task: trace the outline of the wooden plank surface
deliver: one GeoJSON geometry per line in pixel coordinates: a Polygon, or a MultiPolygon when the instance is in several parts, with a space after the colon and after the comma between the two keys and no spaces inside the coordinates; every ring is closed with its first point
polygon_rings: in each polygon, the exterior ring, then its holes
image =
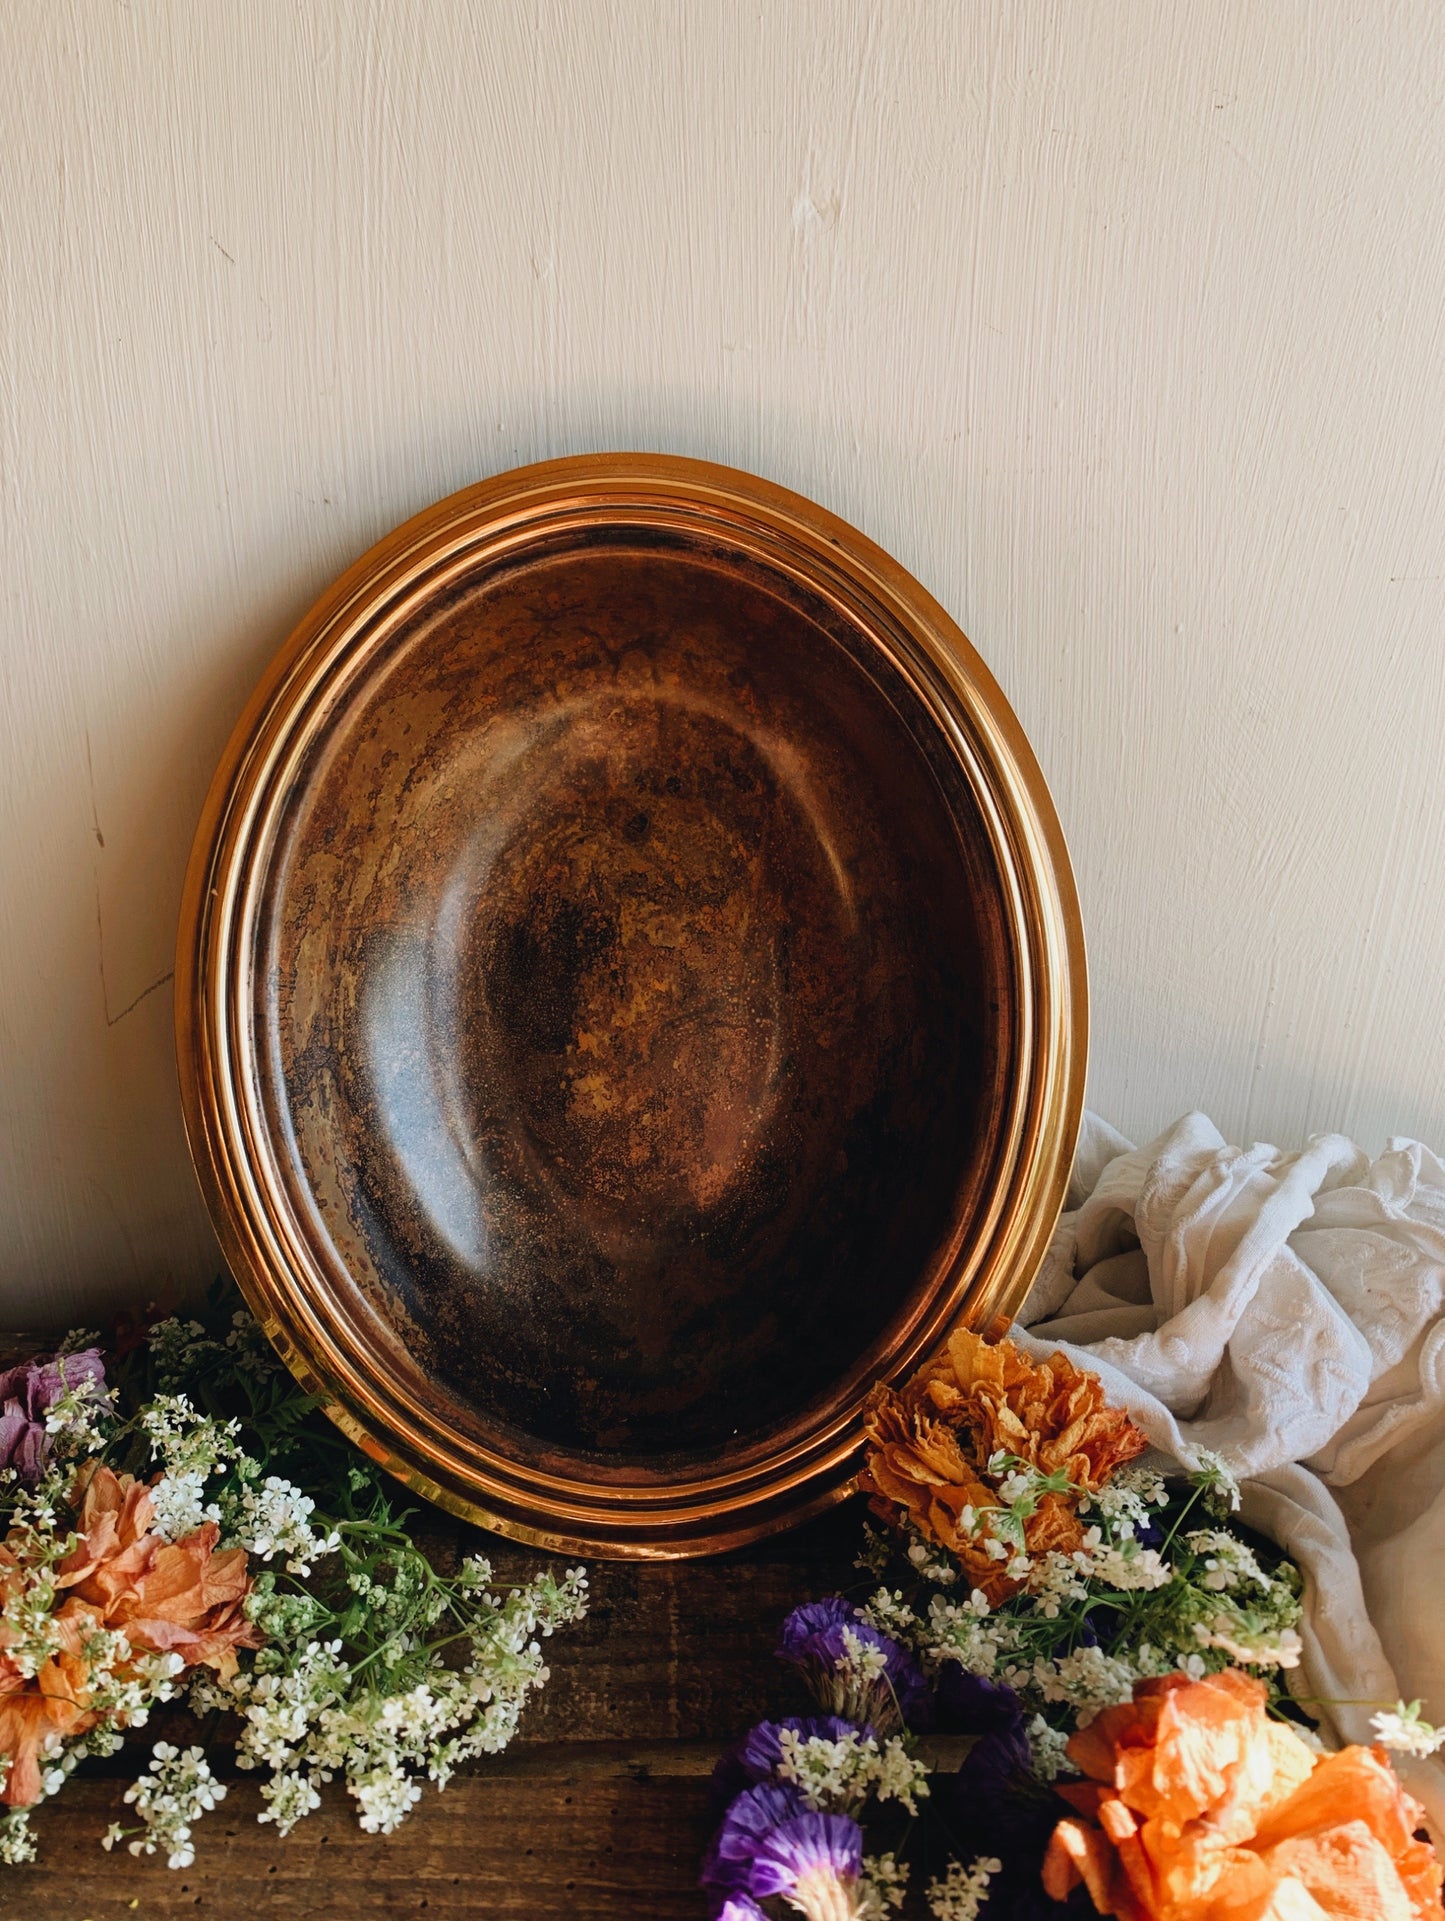
{"type": "MultiPolygon", "coordinates": [[[[225,1921],[254,1917],[489,1916],[578,1921],[626,1916],[699,1921],[707,1909],[696,1888],[697,1865],[711,1828],[706,1779],[720,1750],[761,1715],[807,1711],[797,1680],[772,1654],[782,1616],[796,1603],[859,1581],[851,1562],[860,1538],[858,1510],[851,1504],[789,1536],[739,1556],[704,1562],[653,1564],[588,1562],[593,1604],[587,1620],[548,1643],[551,1682],[530,1704],[513,1748],[437,1793],[430,1785],[404,1825],[390,1838],[364,1835],[342,1788],[325,1789],[323,1806],[284,1840],[254,1818],[262,1806],[255,1782],[216,1761],[229,1797],[196,1828],[197,1859],[190,1870],[100,1850],[107,1824],[128,1816],[121,1797],[157,1737],[184,1738],[184,1725],[158,1716],[126,1752],[104,1764],[92,1763],[34,1817],[41,1859],[31,1867],[0,1870],[0,1916],[37,1921],[122,1921],[203,1914],[225,1921]]],[[[520,1579],[546,1557],[436,1518],[427,1535],[428,1550],[442,1563],[467,1550],[489,1553],[499,1580],[520,1579]]]]}

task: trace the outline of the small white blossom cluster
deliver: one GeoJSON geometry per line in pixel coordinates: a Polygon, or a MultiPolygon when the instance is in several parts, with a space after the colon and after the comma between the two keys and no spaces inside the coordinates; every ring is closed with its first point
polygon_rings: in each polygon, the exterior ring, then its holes
{"type": "Polygon", "coordinates": [[[845,1627],[842,1631],[843,1652],[836,1657],[835,1665],[846,1686],[866,1689],[883,1676],[887,1669],[887,1655],[885,1650],[872,1641],[866,1641],[851,1628],[845,1627]]]}
{"type": "Polygon", "coordinates": [[[222,1422],[198,1412],[184,1393],[160,1395],[143,1410],[139,1423],[151,1442],[153,1456],[168,1477],[199,1476],[201,1481],[223,1472],[243,1454],[238,1442],[239,1424],[236,1420],[222,1422]]]}
{"type": "Polygon", "coordinates": [[[202,1357],[215,1351],[216,1343],[209,1338],[201,1321],[171,1316],[150,1329],[147,1342],[157,1379],[167,1386],[180,1386],[192,1378],[202,1357]]]}
{"type": "Polygon", "coordinates": [[[1223,1650],[1234,1662],[1246,1667],[1292,1669],[1299,1665],[1303,1651],[1303,1643],[1296,1629],[1263,1625],[1253,1629],[1247,1619],[1241,1621],[1239,1617],[1219,1616],[1211,1623],[1195,1623],[1193,1632],[1201,1647],[1223,1650]]]}
{"type": "Polygon", "coordinates": [[[1139,1670],[1130,1660],[1110,1654],[1097,1646],[1082,1646],[1054,1659],[1036,1658],[1030,1666],[1005,1667],[1002,1677],[1027,1702],[1037,1699],[1046,1704],[1067,1705],[1076,1726],[1085,1726],[1105,1708],[1129,1701],[1139,1670]]]}
{"type": "Polygon", "coordinates": [[[231,1327],[225,1338],[224,1346],[238,1371],[253,1378],[263,1378],[278,1371],[278,1358],[263,1329],[251,1314],[238,1309],[233,1314],[231,1327]]]}
{"type": "Polygon", "coordinates": [[[151,1489],[154,1527],[169,1541],[175,1542],[208,1522],[220,1523],[221,1511],[218,1503],[205,1501],[206,1475],[193,1469],[179,1473],[162,1475],[151,1489]]]}
{"type": "Polygon", "coordinates": [[[925,1765],[910,1756],[902,1740],[894,1735],[881,1746],[875,1736],[852,1730],[837,1740],[814,1736],[800,1740],[795,1729],[782,1728],[777,1778],[796,1787],[809,1807],[819,1812],[857,1815],[871,1793],[881,1801],[897,1800],[911,1816],[917,1814],[917,1801],[930,1793],[925,1765]]]}
{"type": "Polygon", "coordinates": [[[991,1679],[997,1675],[1004,1660],[1020,1647],[1020,1632],[1013,1617],[992,1611],[982,1590],[973,1589],[966,1603],[955,1603],[943,1595],[936,1595],[930,1600],[927,1621],[914,1641],[925,1661],[935,1667],[945,1659],[956,1659],[969,1671],[991,1679]]]}
{"type": "Polygon", "coordinates": [[[908,1549],[909,1559],[921,1577],[940,1586],[952,1586],[959,1578],[959,1571],[943,1557],[923,1542],[915,1540],[908,1549]]]}
{"type": "Polygon", "coordinates": [[[957,1859],[950,1861],[945,1877],[930,1879],[927,1891],[929,1909],[936,1921],[977,1921],[993,1877],[1001,1871],[1002,1861],[993,1857],[981,1857],[967,1866],[957,1859]]]}
{"type": "Polygon", "coordinates": [[[1096,1530],[1090,1529],[1085,1541],[1092,1555],[1091,1578],[1103,1586],[1122,1593],[1157,1589],[1166,1586],[1173,1578],[1174,1570],[1156,1550],[1143,1548],[1133,1539],[1112,1543],[1089,1540],[1096,1530]]]}
{"type": "Polygon", "coordinates": [[[152,1492],[156,1526],[171,1541],[210,1521],[220,1525],[224,1546],[238,1546],[264,1564],[281,1557],[288,1572],[301,1578],[310,1574],[315,1561],[338,1550],[341,1536],[334,1530],[318,1532],[310,1525],[316,1502],[283,1476],[263,1475],[261,1465],[240,1446],[238,1421],[219,1421],[196,1410],[184,1394],[160,1395],[142,1414],[141,1423],[163,1472],[152,1492]],[[210,1501],[205,1497],[213,1480],[221,1482],[210,1501]]]}
{"type": "Polygon", "coordinates": [[[263,1563],[281,1555],[289,1573],[305,1577],[315,1561],[338,1550],[342,1537],[334,1530],[318,1534],[310,1525],[316,1503],[291,1482],[271,1474],[258,1484],[244,1482],[226,1520],[226,1536],[263,1563]]]}
{"type": "Polygon", "coordinates": [[[260,1818],[286,1833],[319,1803],[319,1785],[340,1777],[358,1804],[360,1825],[368,1832],[389,1833],[421,1796],[420,1775],[443,1787],[461,1762],[504,1749],[516,1731],[525,1697],[548,1679],[539,1641],[586,1612],[586,1576],[581,1569],[570,1570],[560,1582],[548,1574],[502,1598],[488,1589],[485,1562],[467,1563],[465,1582],[473,1610],[466,1630],[470,1656],[460,1668],[447,1667],[436,1650],[397,1648],[399,1664],[413,1673],[407,1684],[393,1686],[347,1663],[339,1639],[263,1648],[251,1668],[225,1682],[209,1677],[192,1689],[193,1705],[228,1709],[243,1722],[236,1753],[240,1767],[269,1771],[260,1791],[267,1805],[260,1818]]]}
{"type": "Polygon", "coordinates": [[[901,1908],[907,1896],[908,1876],[907,1863],[898,1863],[892,1851],[880,1854],[866,1854],[863,1859],[861,1876],[855,1897],[857,1921],[885,1921],[888,1914],[901,1908]]]}
{"type": "Polygon", "coordinates": [[[1222,1517],[1239,1511],[1241,1504],[1241,1494],[1237,1479],[1221,1455],[1212,1450],[1197,1448],[1195,1452],[1195,1466],[1191,1473],[1191,1478],[1197,1486],[1204,1490],[1206,1501],[1211,1510],[1222,1517]]]}
{"type": "Polygon", "coordinates": [[[1043,1782],[1053,1782],[1060,1773],[1071,1769],[1072,1765],[1066,1753],[1068,1734],[1054,1728],[1039,1714],[1035,1714],[1027,1725],[1026,1731],[1029,1744],[1032,1772],[1043,1782]]]}
{"type": "Polygon", "coordinates": [[[1253,1552],[1245,1542],[1223,1530],[1197,1530],[1185,1535],[1185,1542],[1203,1563],[1204,1571],[1199,1584],[1213,1592],[1225,1592],[1247,1585],[1268,1590],[1270,1583],[1253,1552]]]}
{"type": "MultiPolygon", "coordinates": [[[[45,1428],[55,1458],[60,1461],[73,1461],[98,1450],[105,1440],[111,1404],[102,1386],[87,1376],[67,1387],[48,1409],[45,1418],[45,1428]]],[[[64,1357],[58,1363],[64,1374],[64,1357]]]]}
{"type": "Polygon", "coordinates": [[[0,1865],[21,1865],[35,1860],[37,1852],[30,1828],[28,1809],[10,1809],[0,1819],[0,1865]]]}
{"type": "Polygon", "coordinates": [[[124,1801],[134,1807],[143,1828],[127,1840],[129,1831],[117,1823],[110,1826],[101,1844],[108,1850],[125,1840],[131,1855],[165,1853],[170,1869],[191,1866],[195,1857],[191,1831],[195,1821],[225,1798],[227,1788],[214,1778],[200,1746],[181,1751],[165,1741],[155,1743],[149,1768],[124,1795],[124,1801]]]}
{"type": "Polygon", "coordinates": [[[1107,1520],[1129,1520],[1137,1527],[1146,1526],[1151,1518],[1150,1509],[1167,1505],[1169,1495],[1163,1478],[1152,1469],[1134,1464],[1117,1469],[1102,1487],[1081,1497],[1077,1507],[1081,1515],[1097,1512],[1107,1520]]]}
{"type": "Polygon", "coordinates": [[[1427,1759],[1445,1746],[1445,1729],[1437,1728],[1422,1718],[1420,1698],[1410,1703],[1397,1702],[1393,1709],[1375,1713],[1371,1723],[1379,1743],[1387,1749],[1427,1759]]]}

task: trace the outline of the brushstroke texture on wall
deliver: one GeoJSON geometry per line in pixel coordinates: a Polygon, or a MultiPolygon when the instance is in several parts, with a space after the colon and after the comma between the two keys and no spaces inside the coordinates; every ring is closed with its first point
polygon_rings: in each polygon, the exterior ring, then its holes
{"type": "Polygon", "coordinates": [[[1199,1103],[1236,1139],[1412,1132],[1445,1147],[1445,12],[1432,0],[1362,7],[1150,0],[878,0],[671,0],[386,0],[13,0],[0,85],[0,1315],[52,1323],[205,1278],[215,1260],[177,1119],[168,977],[182,868],[206,780],[247,690],[292,623],[331,577],[398,519],[472,479],[537,457],[618,446],[674,450],[742,465],[813,495],[891,548],[957,616],[998,675],[1038,748],[1073,847],[1090,942],[1095,1010],[1090,1102],[1136,1136],[1199,1103]]]}

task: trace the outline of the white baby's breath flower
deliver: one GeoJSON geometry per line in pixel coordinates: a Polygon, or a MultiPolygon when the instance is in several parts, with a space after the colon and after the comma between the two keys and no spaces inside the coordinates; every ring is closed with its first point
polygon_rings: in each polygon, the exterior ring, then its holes
{"type": "Polygon", "coordinates": [[[226,1797],[226,1788],[214,1778],[200,1746],[180,1751],[167,1742],[156,1742],[148,1769],[123,1796],[126,1803],[134,1806],[143,1831],[128,1843],[132,1855],[165,1852],[169,1868],[189,1867],[195,1859],[191,1834],[192,1824],[226,1797]]]}
{"type": "Polygon", "coordinates": [[[203,1481],[239,1456],[239,1421],[219,1421],[198,1412],[185,1394],[161,1394],[141,1412],[141,1424],[150,1440],[153,1457],[159,1461],[168,1477],[197,1473],[203,1481]]]}
{"type": "Polygon", "coordinates": [[[1216,1648],[1230,1655],[1232,1659],[1246,1666],[1291,1669],[1299,1665],[1303,1651],[1302,1639],[1294,1628],[1269,1628],[1256,1632],[1237,1619],[1221,1615],[1210,1625],[1196,1624],[1192,1632],[1202,1647],[1216,1648]]]}
{"type": "Polygon", "coordinates": [[[1205,1572],[1201,1584],[1211,1592],[1224,1592],[1241,1585],[1252,1585],[1267,1591],[1271,1584],[1250,1547],[1243,1541],[1224,1530],[1195,1530],[1185,1536],[1186,1545],[1204,1561],[1205,1572]]]}
{"type": "Polygon", "coordinates": [[[902,1907],[907,1895],[908,1875],[907,1863],[899,1864],[892,1852],[875,1855],[864,1855],[857,1897],[857,1921],[885,1921],[889,1913],[902,1907]]]}
{"type": "Polygon", "coordinates": [[[836,1657],[835,1664],[838,1671],[849,1683],[865,1687],[883,1676],[887,1670],[887,1652],[874,1642],[865,1642],[854,1629],[844,1626],[841,1635],[844,1651],[836,1657]]]}
{"type": "Polygon", "coordinates": [[[9,1865],[20,1865],[34,1861],[36,1857],[36,1849],[29,1825],[29,1810],[16,1808],[8,1810],[0,1819],[0,1862],[9,1865]]]}
{"type": "Polygon", "coordinates": [[[313,1562],[339,1549],[341,1537],[334,1531],[320,1535],[309,1526],[316,1503],[292,1483],[272,1474],[258,1485],[245,1485],[228,1520],[227,1536],[264,1563],[283,1555],[288,1572],[303,1577],[310,1574],[313,1562]]]}
{"type": "Polygon", "coordinates": [[[258,1822],[276,1824],[279,1834],[286,1835],[303,1817],[319,1808],[321,1802],[315,1779],[303,1773],[278,1771],[262,1783],[260,1791],[266,1805],[258,1816],[258,1822]]]}
{"type": "MultiPolygon", "coordinates": [[[[105,1422],[112,1410],[110,1401],[102,1384],[88,1376],[66,1387],[49,1408],[45,1417],[45,1430],[58,1456],[69,1460],[96,1451],[104,1444],[105,1422]]],[[[57,1363],[63,1376],[65,1369],[65,1360],[62,1356],[57,1363]]]]}
{"type": "Polygon", "coordinates": [[[1035,1714],[1026,1728],[1033,1772],[1041,1781],[1050,1782],[1071,1765],[1066,1752],[1068,1736],[1052,1727],[1042,1716],[1035,1714]]]}
{"type": "Polygon", "coordinates": [[[205,1476],[197,1470],[163,1475],[150,1490],[156,1529],[169,1541],[179,1540],[207,1522],[220,1522],[221,1516],[219,1505],[204,1501],[205,1476]]]}
{"type": "Polygon", "coordinates": [[[1148,1524],[1150,1507],[1166,1505],[1169,1497],[1163,1478],[1153,1470],[1131,1465],[1115,1471],[1103,1487],[1082,1497],[1079,1502],[1079,1513],[1098,1512],[1105,1520],[1130,1522],[1137,1526],[1148,1524]]]}
{"type": "Polygon", "coordinates": [[[1173,1570],[1154,1549],[1144,1549],[1131,1537],[1119,1543],[1105,1543],[1092,1550],[1092,1574],[1094,1579],[1117,1591],[1149,1591],[1167,1585],[1173,1577],[1173,1570]]]}
{"type": "Polygon", "coordinates": [[[347,1784],[359,1807],[359,1824],[366,1833],[392,1833],[421,1796],[420,1784],[400,1767],[382,1761],[363,1774],[349,1776],[347,1784]]]}
{"type": "Polygon", "coordinates": [[[1016,1686],[1032,1686],[1044,1701],[1068,1704],[1075,1709],[1078,1725],[1083,1728],[1103,1709],[1130,1700],[1138,1673],[1133,1664],[1096,1646],[1079,1648],[1055,1660],[1037,1658],[1030,1669],[1005,1669],[1003,1678],[1016,1686]]]}
{"type": "Polygon", "coordinates": [[[1002,1869],[1001,1860],[991,1857],[981,1857],[966,1866],[959,1860],[950,1861],[945,1877],[930,1879],[927,1892],[929,1909],[936,1921],[976,1921],[988,1892],[989,1883],[1002,1869]]]}
{"type": "Polygon", "coordinates": [[[1241,1496],[1237,1479],[1220,1454],[1206,1448],[1196,1448],[1195,1453],[1196,1465],[1190,1477],[1195,1486],[1205,1492],[1207,1505],[1226,1512],[1237,1512],[1241,1504],[1241,1496]]]}
{"type": "Polygon", "coordinates": [[[915,1611],[904,1599],[901,1590],[892,1590],[884,1587],[877,1590],[861,1611],[861,1618],[881,1632],[899,1639],[910,1639],[915,1633],[919,1624],[915,1611]]]}
{"type": "Polygon", "coordinates": [[[1028,1591],[1034,1598],[1038,1612],[1047,1619],[1057,1619],[1065,1602],[1087,1598],[1087,1582],[1093,1563],[1088,1553],[1051,1551],[1036,1559],[1028,1580],[1028,1591]]]}
{"type": "Polygon", "coordinates": [[[1380,1744],[1390,1750],[1426,1758],[1445,1747],[1445,1729],[1437,1728],[1421,1717],[1421,1699],[1407,1703],[1399,1701],[1392,1710],[1380,1711],[1372,1716],[1371,1725],[1380,1744]]]}

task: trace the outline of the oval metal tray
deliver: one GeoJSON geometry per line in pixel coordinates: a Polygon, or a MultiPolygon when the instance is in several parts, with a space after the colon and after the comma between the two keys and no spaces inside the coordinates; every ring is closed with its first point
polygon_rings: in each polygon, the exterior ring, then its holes
{"type": "Polygon", "coordinates": [[[185,891],[177,974],[179,1064],[191,1147],[225,1252],[268,1333],[345,1429],[421,1493],[505,1532],[554,1546],[638,1555],[714,1552],[800,1519],[847,1490],[868,1386],[910,1370],[962,1310],[980,1319],[1016,1303],[1055,1223],[1077,1130],[1086,1047],[1080,921],[1062,836],[1036,763],[1002,695],[958,629],[901,567],[832,515],[755,477],[687,460],[621,455],[565,460],[501,476],[423,512],[359,561],[304,620],[265,677],[228,746],[201,821],[185,891]]]}

